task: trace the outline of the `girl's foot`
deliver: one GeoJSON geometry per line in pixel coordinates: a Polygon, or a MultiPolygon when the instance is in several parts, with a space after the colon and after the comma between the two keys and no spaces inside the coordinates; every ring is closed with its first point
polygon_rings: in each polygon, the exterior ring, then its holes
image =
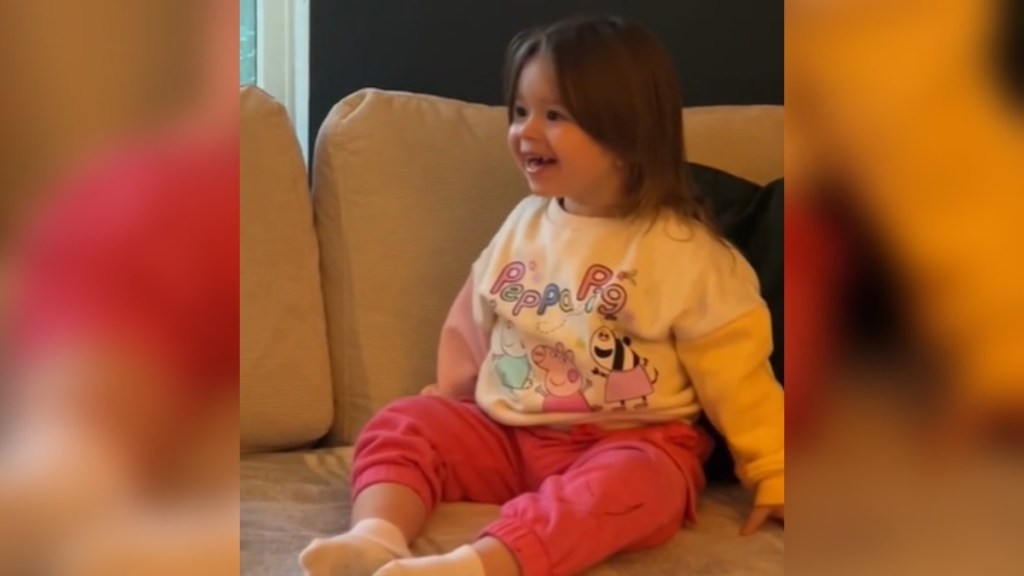
{"type": "Polygon", "coordinates": [[[334,537],[314,540],[301,554],[299,560],[307,576],[372,576],[382,567],[396,559],[407,558],[411,555],[403,534],[397,527],[386,521],[378,519],[368,519],[359,522],[348,532],[334,537]]]}

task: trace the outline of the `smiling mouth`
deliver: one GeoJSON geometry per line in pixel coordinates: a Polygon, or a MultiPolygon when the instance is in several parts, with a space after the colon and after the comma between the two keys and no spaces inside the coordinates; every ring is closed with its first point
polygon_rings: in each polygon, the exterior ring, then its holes
{"type": "Polygon", "coordinates": [[[527,156],[524,163],[525,170],[529,173],[535,173],[545,168],[557,164],[557,160],[551,157],[537,156],[527,156]]]}

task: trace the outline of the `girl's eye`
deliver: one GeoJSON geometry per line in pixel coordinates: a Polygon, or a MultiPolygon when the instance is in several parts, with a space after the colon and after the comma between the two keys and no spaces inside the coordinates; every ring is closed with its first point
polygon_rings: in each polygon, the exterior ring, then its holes
{"type": "Polygon", "coordinates": [[[565,119],[564,115],[557,111],[552,110],[547,112],[547,119],[550,121],[559,121],[565,119]]]}
{"type": "Polygon", "coordinates": [[[525,108],[521,106],[515,106],[513,110],[513,116],[516,118],[521,118],[526,117],[527,113],[525,108]]]}

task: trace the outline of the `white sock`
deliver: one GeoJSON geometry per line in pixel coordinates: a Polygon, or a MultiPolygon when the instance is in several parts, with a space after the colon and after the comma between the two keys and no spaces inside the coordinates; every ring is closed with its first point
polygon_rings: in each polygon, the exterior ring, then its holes
{"type": "Polygon", "coordinates": [[[395,526],[389,522],[379,519],[367,519],[359,522],[346,533],[326,539],[316,539],[300,554],[300,563],[308,576],[372,576],[380,567],[397,558],[406,558],[411,555],[404,534],[395,526]]]}
{"type": "Polygon", "coordinates": [[[464,545],[448,554],[397,560],[390,562],[372,575],[375,576],[485,576],[484,568],[481,558],[472,546],[464,545]]]}

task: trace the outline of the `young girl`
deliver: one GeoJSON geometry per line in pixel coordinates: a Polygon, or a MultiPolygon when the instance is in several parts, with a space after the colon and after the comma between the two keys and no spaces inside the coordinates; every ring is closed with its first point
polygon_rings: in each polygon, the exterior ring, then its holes
{"type": "Polygon", "coordinates": [[[759,295],[757,278],[741,255],[715,234],[695,196],[684,159],[680,93],[667,52],[643,27],[615,18],[565,21],[519,34],[507,52],[508,144],[533,193],[518,205],[477,260],[442,329],[437,384],[382,410],[365,428],[355,450],[353,528],[343,535],[313,541],[299,558],[308,575],[539,576],[576,574],[620,551],[650,548],[667,542],[694,513],[710,443],[694,424],[703,409],[727,438],[743,482],[756,491],[755,508],[743,531],[750,534],[771,515],[784,518],[784,397],[767,361],[772,348],[769,311],[759,295]],[[430,513],[445,500],[502,504],[500,518],[483,530],[476,542],[443,555],[412,559],[407,545],[418,537],[430,513]]]}

